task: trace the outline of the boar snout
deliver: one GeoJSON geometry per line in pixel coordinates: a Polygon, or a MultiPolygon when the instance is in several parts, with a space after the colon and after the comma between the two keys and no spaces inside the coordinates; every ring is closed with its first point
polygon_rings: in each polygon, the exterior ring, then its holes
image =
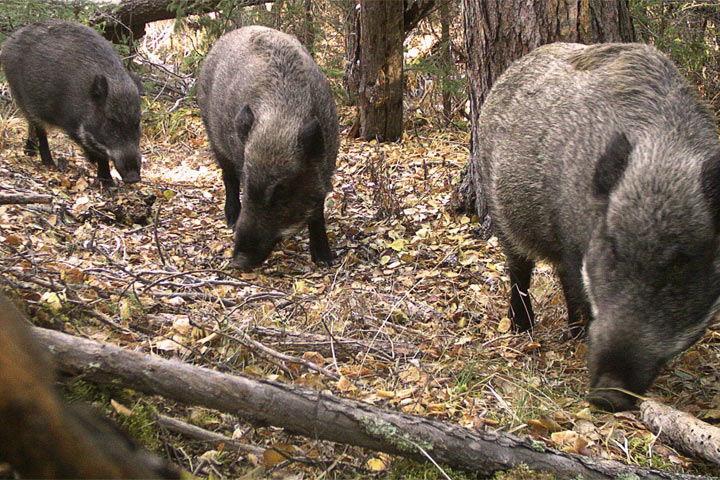
{"type": "Polygon", "coordinates": [[[140,179],[141,156],[139,152],[135,152],[128,154],[124,154],[113,156],[113,162],[116,169],[122,178],[124,182],[128,184],[137,183],[140,179]]]}
{"type": "Polygon", "coordinates": [[[623,411],[632,409],[635,403],[636,397],[624,392],[631,391],[619,380],[607,375],[603,375],[597,379],[591,387],[587,399],[590,403],[596,407],[606,411],[615,412],[623,411]]]}

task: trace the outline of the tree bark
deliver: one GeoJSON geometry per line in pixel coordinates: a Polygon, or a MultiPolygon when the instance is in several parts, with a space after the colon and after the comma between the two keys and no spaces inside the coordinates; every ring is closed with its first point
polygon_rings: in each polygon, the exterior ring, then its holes
{"type": "Polygon", "coordinates": [[[361,26],[360,47],[360,77],[359,88],[360,136],[368,140],[375,139],[382,141],[396,141],[402,137],[403,125],[403,106],[402,102],[403,84],[403,69],[404,9],[402,0],[361,0],[360,22],[361,26]]]}
{"type": "Polygon", "coordinates": [[[720,428],[711,425],[700,420],[689,414],[651,400],[644,400],[640,406],[641,420],[650,431],[657,434],[662,440],[683,452],[697,458],[701,458],[714,463],[720,465],[720,428]]]}
{"type": "Polygon", "coordinates": [[[157,394],[185,403],[205,406],[237,415],[255,424],[279,426],[291,433],[348,444],[408,457],[424,458],[424,454],[439,462],[461,469],[487,475],[523,464],[536,471],[552,472],[562,478],[604,479],[615,478],[621,474],[654,479],[693,478],[688,476],[630,466],[611,460],[586,457],[555,451],[538,442],[499,432],[476,431],[439,421],[383,410],[371,405],[296,386],[235,376],[135,352],[49,330],[34,328],[35,335],[49,350],[61,370],[71,374],[82,374],[86,379],[119,385],[150,394],[157,394]]]}
{"type": "Polygon", "coordinates": [[[481,106],[494,82],[512,62],[541,45],[557,41],[585,43],[625,42],[634,40],[634,32],[629,10],[628,0],[545,0],[532,2],[497,0],[463,0],[463,18],[471,110],[471,121],[470,158],[456,193],[453,206],[460,211],[477,213],[486,236],[490,236],[491,220],[488,214],[486,202],[482,195],[480,174],[475,167],[479,163],[476,138],[477,122],[481,106]]]}
{"type": "MultiPolygon", "coordinates": [[[[440,45],[442,66],[445,75],[449,76],[452,63],[453,62],[451,49],[450,26],[452,12],[451,11],[452,4],[450,0],[440,0],[439,9],[441,28],[441,47],[440,45]]],[[[442,116],[446,126],[450,123],[452,110],[452,100],[449,89],[447,87],[446,82],[442,82],[442,105],[443,111],[442,116]]]]}

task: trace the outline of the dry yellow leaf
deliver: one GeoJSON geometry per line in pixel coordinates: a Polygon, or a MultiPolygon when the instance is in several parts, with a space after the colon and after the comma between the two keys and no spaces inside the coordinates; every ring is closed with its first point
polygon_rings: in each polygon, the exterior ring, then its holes
{"type": "Polygon", "coordinates": [[[507,317],[503,317],[498,324],[497,329],[498,332],[503,333],[507,332],[510,330],[511,326],[511,320],[507,317]]]}
{"type": "Polygon", "coordinates": [[[337,382],[337,386],[338,390],[344,393],[351,391],[356,391],[359,389],[353,384],[348,379],[348,378],[343,375],[340,378],[337,382]]]}
{"type": "Polygon", "coordinates": [[[369,470],[377,472],[386,470],[388,467],[387,465],[381,458],[373,457],[366,462],[366,466],[369,470]]]}

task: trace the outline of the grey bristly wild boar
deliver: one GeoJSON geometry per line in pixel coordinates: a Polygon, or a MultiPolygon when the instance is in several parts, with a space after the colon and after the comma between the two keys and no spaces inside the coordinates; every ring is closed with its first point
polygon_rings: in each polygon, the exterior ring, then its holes
{"type": "Polygon", "coordinates": [[[543,259],[556,266],[567,304],[570,325],[577,334],[583,319],[588,320],[590,387],[589,399],[594,405],[617,411],[632,407],[635,398],[617,389],[642,395],[668,361],[699,339],[717,311],[720,286],[718,235],[720,231],[720,147],[713,117],[668,58],[650,46],[635,44],[609,44],[601,45],[553,44],[541,47],[514,63],[497,81],[484,104],[478,121],[483,192],[488,200],[497,236],[506,254],[511,285],[511,317],[519,331],[531,328],[534,316],[527,291],[535,261],[543,259]]]}
{"type": "Polygon", "coordinates": [[[126,70],[112,45],[91,28],[76,23],[57,20],[44,20],[20,29],[11,35],[3,45],[0,60],[14,100],[28,121],[29,127],[25,151],[32,156],[39,150],[43,165],[54,166],[45,131],[49,127],[58,127],[80,145],[89,160],[97,165],[99,181],[106,186],[113,185],[108,160],[112,161],[125,183],[134,183],[140,180],[141,155],[139,147],[140,135],[140,84],[138,79],[126,70]]]}
{"type": "Polygon", "coordinates": [[[333,258],[325,229],[324,200],[331,187],[331,180],[339,145],[336,107],[328,81],[306,50],[294,37],[266,27],[250,26],[230,32],[219,39],[206,58],[200,72],[198,88],[198,102],[214,155],[221,169],[226,194],[225,205],[226,221],[236,230],[232,265],[245,270],[258,266],[267,258],[277,242],[307,223],[309,229],[311,258],[315,263],[330,265],[333,258]],[[239,190],[242,185],[242,210],[239,190]]]}

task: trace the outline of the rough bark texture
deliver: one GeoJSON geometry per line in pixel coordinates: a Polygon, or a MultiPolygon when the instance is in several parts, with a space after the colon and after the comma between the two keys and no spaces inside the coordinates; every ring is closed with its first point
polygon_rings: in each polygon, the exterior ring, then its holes
{"type": "Polygon", "coordinates": [[[60,369],[71,374],[82,374],[85,379],[125,386],[150,394],[157,394],[185,403],[200,405],[232,413],[255,424],[279,426],[291,433],[363,447],[409,457],[422,458],[420,447],[436,461],[458,468],[486,475],[524,464],[536,471],[553,472],[560,478],[606,479],[623,475],[635,478],[693,478],[689,476],[644,469],[605,459],[585,457],[551,450],[541,443],[498,432],[477,431],[430,419],[383,410],[371,405],[296,386],[235,376],[135,352],[53,331],[35,328],[34,334],[49,349],[60,369]]]}
{"type": "Polygon", "coordinates": [[[657,434],[663,441],[691,456],[704,459],[714,463],[720,465],[720,428],[711,425],[700,420],[689,414],[651,400],[644,400],[640,406],[641,416],[642,421],[650,431],[657,434]]]}
{"type": "Polygon", "coordinates": [[[37,345],[26,325],[27,319],[4,297],[0,296],[0,406],[0,459],[8,463],[25,478],[159,478],[163,476],[179,478],[178,472],[166,468],[160,460],[147,452],[135,449],[130,440],[120,434],[111,423],[94,414],[87,406],[80,408],[67,408],[53,389],[53,369],[46,352],[37,345]]]}
{"type": "MultiPolygon", "coordinates": [[[[441,26],[441,45],[440,49],[443,68],[447,76],[453,61],[451,49],[450,26],[452,11],[451,13],[452,4],[450,0],[440,0],[439,5],[439,10],[441,26]]],[[[450,93],[446,85],[442,85],[442,103],[444,123],[448,125],[451,119],[452,111],[452,101],[450,93]]]]}
{"type": "Polygon", "coordinates": [[[512,62],[541,45],[557,41],[584,43],[622,42],[634,41],[634,33],[627,0],[547,0],[528,2],[521,0],[463,0],[463,22],[464,26],[472,126],[470,145],[470,158],[454,201],[456,210],[477,213],[486,235],[490,234],[490,221],[485,200],[479,192],[480,179],[479,174],[475,133],[481,106],[494,82],[512,62]]]}
{"type": "Polygon", "coordinates": [[[381,141],[395,141],[401,138],[403,129],[403,106],[402,102],[403,82],[403,69],[404,9],[402,0],[361,0],[360,75],[359,90],[360,136],[366,139],[377,139],[381,141]]]}
{"type": "Polygon", "coordinates": [[[7,204],[29,204],[40,203],[47,204],[52,203],[53,196],[44,194],[0,194],[0,205],[7,204]]]}

